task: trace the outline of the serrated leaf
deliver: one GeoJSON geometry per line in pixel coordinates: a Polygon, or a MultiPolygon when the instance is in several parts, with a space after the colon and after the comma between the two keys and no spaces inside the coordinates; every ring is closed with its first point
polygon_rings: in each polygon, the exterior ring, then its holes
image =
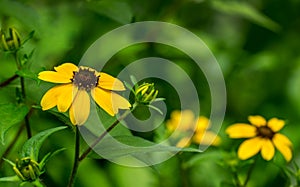
{"type": "MultiPolygon", "coordinates": [[[[125,156],[129,155],[133,156],[137,158],[142,158],[143,156],[157,152],[173,153],[176,152],[201,152],[201,150],[192,148],[180,148],[172,146],[157,144],[159,143],[152,142],[136,136],[118,136],[114,137],[109,137],[104,139],[94,148],[95,152],[100,153],[105,158],[116,158],[125,156]]],[[[147,162],[149,161],[145,160],[143,160],[147,162]]]]}
{"type": "Polygon", "coordinates": [[[214,0],[213,2],[212,0],[212,6],[219,11],[221,11],[228,14],[240,16],[253,22],[272,31],[276,32],[280,30],[280,25],[275,22],[268,17],[261,13],[252,6],[246,2],[234,1],[233,1],[214,0]]]}
{"type": "Polygon", "coordinates": [[[5,136],[7,131],[14,125],[22,121],[25,117],[29,111],[29,109],[27,106],[23,105],[17,105],[10,103],[6,104],[0,104],[0,129],[1,143],[4,144],[5,136]]]}
{"type": "Polygon", "coordinates": [[[61,126],[63,127],[58,127],[45,130],[41,132],[40,132],[25,142],[21,150],[21,157],[29,157],[35,160],[38,160],[38,157],[39,151],[43,142],[45,141],[47,137],[56,132],[63,129],[68,128],[65,126],[61,126]]]}
{"type": "Polygon", "coordinates": [[[133,15],[131,9],[127,3],[125,2],[119,1],[115,1],[103,0],[101,1],[96,1],[98,2],[93,1],[88,3],[88,7],[95,12],[108,17],[122,24],[127,24],[131,22],[133,15]]]}

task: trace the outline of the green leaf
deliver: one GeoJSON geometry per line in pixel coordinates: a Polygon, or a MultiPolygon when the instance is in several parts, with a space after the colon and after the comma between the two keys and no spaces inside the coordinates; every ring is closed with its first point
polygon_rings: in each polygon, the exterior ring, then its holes
{"type": "Polygon", "coordinates": [[[21,181],[19,177],[16,175],[14,176],[12,176],[0,178],[0,182],[17,182],[21,181]]]}
{"type": "Polygon", "coordinates": [[[51,157],[52,157],[61,152],[65,150],[67,148],[63,148],[59,149],[53,152],[51,152],[45,155],[41,161],[40,161],[39,165],[43,173],[43,170],[45,166],[45,165],[51,157]]]}
{"type": "Polygon", "coordinates": [[[22,70],[15,71],[17,72],[15,73],[21,77],[32,79],[38,82],[39,84],[40,80],[38,78],[37,74],[30,71],[31,70],[26,69],[22,69],[22,70]]]}
{"type": "Polygon", "coordinates": [[[0,136],[2,144],[4,144],[5,136],[7,131],[14,125],[22,121],[25,117],[29,111],[29,109],[27,106],[23,105],[16,105],[11,103],[5,104],[0,104],[0,136]]]}
{"type": "Polygon", "coordinates": [[[201,152],[201,150],[192,148],[180,148],[172,146],[157,144],[159,143],[152,142],[139,137],[133,136],[118,136],[114,137],[108,137],[102,140],[94,149],[95,152],[101,153],[101,155],[105,158],[115,158],[127,156],[131,155],[147,163],[148,162],[143,155],[148,154],[149,154],[149,157],[152,153],[156,153],[161,152],[161,153],[188,152],[201,152]]]}
{"type": "Polygon", "coordinates": [[[253,22],[272,31],[277,32],[280,30],[280,25],[279,25],[275,22],[263,14],[261,13],[252,6],[246,2],[234,1],[233,1],[214,0],[213,2],[212,0],[212,6],[219,11],[221,11],[227,14],[235,15],[240,16],[253,22]]]}
{"type": "Polygon", "coordinates": [[[42,144],[46,138],[55,132],[67,128],[66,126],[62,126],[64,127],[59,127],[48,129],[37,134],[25,142],[21,150],[21,157],[29,157],[35,160],[38,160],[38,155],[42,144]]]}
{"type": "Polygon", "coordinates": [[[126,2],[118,1],[103,0],[101,1],[92,1],[88,3],[88,8],[89,8],[97,13],[108,17],[122,24],[127,24],[131,22],[133,15],[131,9],[126,2]]]}

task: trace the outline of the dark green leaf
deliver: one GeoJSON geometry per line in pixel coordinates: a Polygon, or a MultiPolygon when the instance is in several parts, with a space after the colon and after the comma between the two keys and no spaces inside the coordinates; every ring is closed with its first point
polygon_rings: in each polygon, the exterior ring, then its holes
{"type": "Polygon", "coordinates": [[[127,24],[131,22],[133,16],[132,13],[131,9],[126,2],[120,1],[115,1],[103,0],[101,1],[96,1],[98,2],[93,1],[88,3],[88,7],[92,10],[100,14],[108,17],[118,22],[123,24],[127,24]]]}
{"type": "Polygon", "coordinates": [[[212,1],[212,6],[216,9],[225,13],[240,16],[268,29],[276,32],[280,30],[280,26],[275,22],[269,18],[258,11],[253,7],[249,4],[245,2],[235,1],[229,1],[216,0],[212,1]]]}
{"type": "Polygon", "coordinates": [[[35,160],[38,160],[38,155],[42,144],[46,138],[55,132],[67,128],[66,126],[61,126],[63,127],[58,127],[50,129],[48,129],[37,134],[25,142],[21,150],[21,157],[29,157],[35,160]]]}
{"type": "Polygon", "coordinates": [[[27,106],[23,105],[17,105],[10,103],[6,104],[0,104],[0,132],[1,140],[2,144],[4,144],[5,136],[6,132],[14,125],[22,121],[26,115],[29,111],[29,109],[27,106]]]}

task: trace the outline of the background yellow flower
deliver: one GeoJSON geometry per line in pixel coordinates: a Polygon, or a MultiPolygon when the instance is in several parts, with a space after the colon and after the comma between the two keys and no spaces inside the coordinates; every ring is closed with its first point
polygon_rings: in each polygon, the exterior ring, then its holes
{"type": "Polygon", "coordinates": [[[292,157],[292,149],[291,151],[292,144],[290,140],[284,135],[278,132],[284,127],[285,123],[284,121],[276,118],[273,118],[267,121],[261,116],[249,116],[248,119],[251,124],[239,123],[234,124],[230,126],[226,129],[226,133],[228,134],[230,138],[250,138],[244,141],[240,146],[238,150],[238,157],[243,160],[247,159],[255,155],[260,151],[262,156],[267,161],[271,160],[274,156],[275,152],[275,146],[279,150],[284,157],[286,161],[290,161],[292,157]]]}
{"type": "Polygon", "coordinates": [[[216,146],[220,144],[220,137],[218,136],[213,132],[208,130],[210,126],[210,122],[208,118],[201,116],[196,119],[192,111],[190,110],[186,110],[180,111],[176,110],[171,113],[171,118],[167,121],[166,126],[169,131],[172,132],[176,131],[175,137],[177,135],[179,140],[176,145],[178,147],[187,147],[193,142],[197,144],[206,145],[211,145],[209,144],[216,146]],[[192,137],[191,138],[187,137],[187,133],[194,133],[192,137]]]}

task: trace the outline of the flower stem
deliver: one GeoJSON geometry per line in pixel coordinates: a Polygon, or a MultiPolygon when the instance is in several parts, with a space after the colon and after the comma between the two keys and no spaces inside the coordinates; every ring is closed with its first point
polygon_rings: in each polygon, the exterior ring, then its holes
{"type": "MultiPolygon", "coordinates": [[[[24,102],[26,98],[25,83],[24,78],[22,77],[20,77],[21,91],[21,95],[22,93],[21,98],[22,96],[21,101],[24,102]]],[[[25,117],[25,123],[27,135],[27,137],[29,140],[32,136],[29,120],[29,118],[28,113],[25,117]]],[[[18,55],[18,51],[16,51],[13,53],[14,59],[15,59],[18,70],[21,70],[22,69],[22,65],[20,61],[19,60],[18,55]]]]}
{"type": "Polygon", "coordinates": [[[254,168],[258,159],[257,160],[258,156],[254,161],[252,165],[250,167],[247,173],[247,175],[243,185],[241,186],[246,187],[248,183],[254,168]]]}
{"type": "Polygon", "coordinates": [[[20,76],[17,75],[13,75],[13,76],[4,81],[5,82],[0,83],[0,88],[7,86],[9,84],[17,78],[20,76]]]}
{"type": "Polygon", "coordinates": [[[68,187],[72,187],[74,184],[75,180],[75,176],[76,176],[79,164],[79,159],[80,143],[80,139],[79,130],[77,126],[76,125],[75,136],[75,146],[74,157],[74,161],[72,170],[68,185],[68,187]]]}
{"type": "Polygon", "coordinates": [[[134,110],[136,105],[133,105],[133,108],[131,110],[127,110],[127,111],[123,113],[124,114],[117,119],[117,120],[112,123],[112,125],[107,128],[106,131],[105,131],[95,140],[93,144],[88,147],[79,158],[79,161],[81,161],[86,158],[86,157],[99,142],[110,132],[113,128],[117,126],[119,122],[123,120],[123,119],[127,117],[128,114],[130,114],[130,112],[134,110]]]}

